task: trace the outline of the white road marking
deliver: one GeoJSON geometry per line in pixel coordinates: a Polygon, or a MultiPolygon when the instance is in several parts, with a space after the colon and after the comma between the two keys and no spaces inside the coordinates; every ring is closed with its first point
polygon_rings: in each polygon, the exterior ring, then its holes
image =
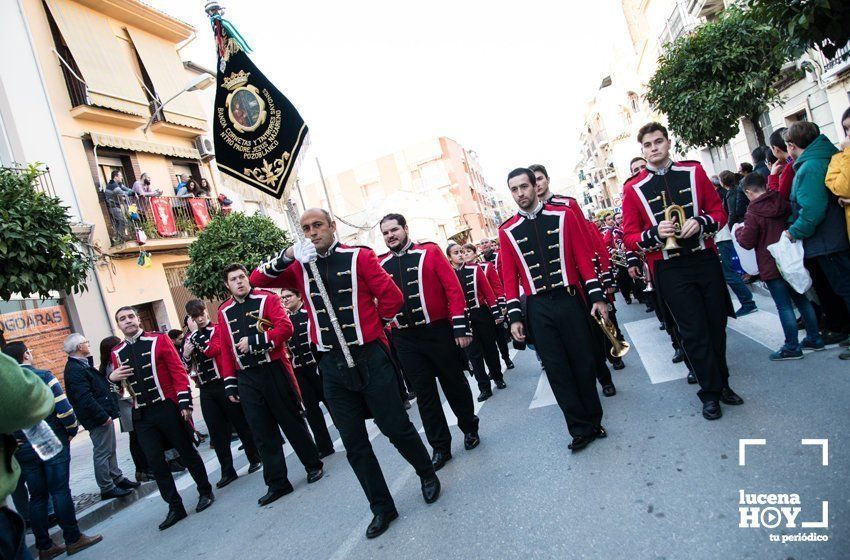
{"type": "Polygon", "coordinates": [[[684,363],[673,364],[671,360],[673,353],[670,338],[665,330],[660,330],[657,318],[653,317],[637,321],[626,323],[623,326],[631,341],[632,347],[640,358],[651,381],[654,384],[686,378],[688,371],[684,363]]]}
{"type": "Polygon", "coordinates": [[[541,371],[536,391],[530,404],[528,409],[532,409],[549,406],[557,404],[555,397],[546,375],[545,371],[541,371]]]}
{"type": "Polygon", "coordinates": [[[784,343],[784,337],[782,327],[778,315],[770,312],[759,309],[758,311],[735,319],[730,319],[727,323],[728,327],[773,351],[779,349],[784,343]]]}

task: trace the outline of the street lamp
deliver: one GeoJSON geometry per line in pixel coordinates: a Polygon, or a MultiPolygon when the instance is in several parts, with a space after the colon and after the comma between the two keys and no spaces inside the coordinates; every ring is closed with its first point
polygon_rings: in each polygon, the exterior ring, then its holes
{"type": "MultiPolygon", "coordinates": [[[[157,116],[162,111],[163,107],[180,95],[186,92],[190,92],[204,89],[215,83],[215,77],[207,73],[203,73],[194,78],[180,91],[164,102],[158,104],[146,124],[142,132],[146,134],[148,130],[157,116]]],[[[154,100],[155,105],[157,100],[154,100]]]]}

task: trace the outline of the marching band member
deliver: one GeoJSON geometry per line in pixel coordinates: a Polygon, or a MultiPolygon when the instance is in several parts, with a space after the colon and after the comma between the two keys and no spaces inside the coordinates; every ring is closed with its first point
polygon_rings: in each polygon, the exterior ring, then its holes
{"type": "Polygon", "coordinates": [[[401,214],[387,214],[379,224],[389,252],[378,257],[382,267],[391,277],[404,296],[402,307],[392,322],[394,343],[401,363],[413,383],[426,437],[433,450],[432,460],[435,470],[440,470],[451,457],[451,436],[437,386],[438,380],[448,403],[458,420],[458,426],[464,434],[464,447],[468,450],[474,449],[481,442],[478,433],[479,418],[475,415],[471,390],[464,374],[463,354],[458,350],[468,347],[472,341],[469,323],[465,313],[466,303],[462,289],[448,261],[436,243],[415,243],[410,240],[406,219],[401,214]]]}
{"type": "MultiPolygon", "coordinates": [[[[494,292],[502,317],[506,316],[506,303],[503,286],[497,268],[497,262],[496,258],[489,260],[485,259],[482,254],[480,257],[477,247],[473,244],[469,243],[463,246],[462,251],[465,261],[468,262],[479,263],[489,284],[494,292]]],[[[508,344],[509,333],[507,329],[506,321],[503,321],[497,325],[497,330],[496,343],[502,359],[506,366],[506,369],[514,369],[515,366],[510,358],[508,344]]]]}

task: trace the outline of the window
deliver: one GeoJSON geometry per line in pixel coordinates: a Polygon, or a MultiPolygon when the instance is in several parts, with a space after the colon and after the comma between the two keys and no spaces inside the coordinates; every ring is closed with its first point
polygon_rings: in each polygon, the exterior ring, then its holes
{"type": "Polygon", "coordinates": [[[99,178],[104,188],[110,180],[112,172],[116,170],[122,172],[124,175],[124,183],[127,184],[128,178],[125,171],[123,162],[120,157],[104,156],[98,156],[98,162],[99,178]]]}
{"type": "Polygon", "coordinates": [[[786,126],[790,126],[792,123],[802,121],[809,121],[807,110],[803,108],[791,114],[785,116],[786,126]]]}
{"type": "Polygon", "coordinates": [[[636,113],[640,111],[640,101],[639,97],[636,93],[632,92],[628,92],[628,98],[630,107],[632,111],[636,113]]]}

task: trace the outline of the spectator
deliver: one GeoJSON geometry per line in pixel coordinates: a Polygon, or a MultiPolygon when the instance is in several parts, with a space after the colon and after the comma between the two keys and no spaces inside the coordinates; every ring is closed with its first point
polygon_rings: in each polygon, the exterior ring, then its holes
{"type": "MultiPolygon", "coordinates": [[[[792,188],[791,200],[793,222],[785,234],[792,240],[802,239],[807,259],[815,260],[835,293],[842,299],[846,308],[850,311],[850,243],[847,236],[844,215],[837,198],[825,185],[826,172],[831,159],[838,151],[813,122],[798,121],[792,124],[787,131],[785,139],[789,154],[794,158],[795,175],[792,188]]],[[[843,352],[841,358],[850,360],[850,352],[843,352]]]]}
{"type": "Polygon", "coordinates": [[[827,173],[825,181],[828,188],[838,197],[839,204],[844,208],[848,234],[850,237],[850,107],[844,113],[842,117],[842,125],[845,135],[840,147],[842,151],[834,155],[831,160],[827,173]]]}
{"type": "Polygon", "coordinates": [[[741,177],[741,179],[750,173],[754,171],[754,168],[752,164],[745,162],[740,164],[738,173],[741,177]]]}
{"type": "Polygon", "coordinates": [[[53,394],[54,409],[45,420],[62,444],[62,450],[52,458],[44,460],[39,457],[21,430],[14,433],[20,445],[15,454],[22,470],[30,496],[30,523],[35,538],[40,560],[49,560],[67,551],[70,556],[103,540],[100,535],[90,536],[81,534],[75,513],[75,508],[69,485],[70,469],[70,440],[77,432],[78,426],[74,411],[57,380],[51,372],[34,368],[32,364],[32,354],[22,341],[9,343],[2,351],[18,362],[22,367],[37,375],[53,394]],[[52,498],[56,515],[63,534],[65,546],[56,544],[49,535],[48,502],[52,498]]]}
{"type": "Polygon", "coordinates": [[[222,215],[229,215],[232,211],[232,207],[233,201],[226,196],[226,195],[222,193],[218,195],[218,199],[220,206],[222,215]]]}
{"type": "MultiPolygon", "coordinates": [[[[737,271],[734,264],[734,258],[736,254],[729,227],[725,225],[716,233],[715,240],[721,262],[721,266],[725,282],[736,296],[740,304],[739,308],[735,313],[736,317],[742,317],[758,310],[752,294],[745,284],[741,276],[737,271]]],[[[725,202],[725,197],[728,192],[727,188],[718,177],[719,185],[715,183],[715,188],[721,200],[725,202]]],[[[729,171],[723,171],[720,176],[725,178],[733,188],[737,182],[735,174],[729,171]]]]}
{"type": "Polygon", "coordinates": [[[786,144],[783,136],[788,129],[783,127],[774,131],[771,135],[769,140],[772,152],[777,157],[777,162],[772,165],[768,181],[768,189],[779,192],[782,197],[786,200],[790,200],[791,187],[793,183],[794,171],[793,160],[788,153],[786,144]]]}
{"type": "Polygon", "coordinates": [[[132,187],[133,192],[138,196],[162,196],[162,189],[155,189],[151,188],[151,181],[148,173],[142,173],[139,180],[135,181],[132,187]]]}
{"type": "Polygon", "coordinates": [[[757,146],[751,153],[754,164],[753,171],[759,173],[766,179],[770,174],[770,170],[766,163],[768,151],[767,147],[763,146],[757,146]]]}
{"type": "MultiPolygon", "coordinates": [[[[132,415],[133,405],[131,396],[127,394],[120,397],[118,402],[120,430],[129,434],[129,449],[135,468],[135,477],[137,482],[154,481],[153,474],[150,469],[133,427],[132,415]]],[[[122,341],[116,336],[108,336],[100,342],[100,359],[99,373],[108,383],[108,376],[113,369],[111,358],[111,350],[122,341]]],[[[116,386],[109,382],[112,387],[116,386]]]]}
{"type": "Polygon", "coordinates": [[[724,170],[719,175],[720,185],[723,190],[717,189],[718,194],[728,215],[731,219],[731,213],[730,202],[734,202],[733,196],[736,191],[736,186],[742,178],[734,172],[729,170],[724,170]]]}
{"type": "Polygon", "coordinates": [[[65,368],[65,382],[69,400],[75,409],[80,422],[89,433],[93,448],[94,475],[103,500],[128,496],[132,490],[141,484],[127,480],[118,466],[114,420],[119,414],[117,397],[111,389],[110,382],[94,368],[89,343],[81,334],[75,333],[67,336],[62,347],[68,356],[65,368]]]}
{"type": "Polygon", "coordinates": [[[785,338],[784,346],[769,356],[774,361],[803,359],[803,348],[823,350],[825,345],[818,328],[817,318],[813,306],[806,296],[797,292],[783,279],[772,256],[766,247],[780,240],[791,212],[790,204],[777,191],[767,191],[765,178],[760,173],[753,173],[744,178],[744,190],[751,203],[748,208],[743,226],[736,231],[736,238],[742,247],[755,250],[761,279],[765,282],[776,305],[785,338]],[[807,336],[800,345],[794,306],[799,310],[806,328],[807,336]]]}
{"type": "Polygon", "coordinates": [[[129,197],[134,196],[134,192],[123,183],[123,176],[121,171],[116,169],[111,172],[111,179],[105,189],[104,193],[108,210],[112,220],[114,239],[117,243],[122,244],[126,241],[127,235],[127,226],[125,214],[127,208],[129,204],[129,197]]]}
{"type": "Polygon", "coordinates": [[[183,186],[178,188],[177,197],[184,198],[196,197],[199,196],[199,188],[194,178],[189,178],[187,182],[183,186]]]}
{"type": "Polygon", "coordinates": [[[209,197],[211,194],[211,189],[208,182],[206,178],[201,178],[200,183],[198,189],[198,194],[195,196],[202,197],[209,197]]]}
{"type": "Polygon", "coordinates": [[[20,475],[20,467],[13,454],[16,443],[11,433],[32,426],[48,416],[54,406],[52,392],[32,370],[22,368],[16,361],[0,351],[0,558],[16,560],[31,559],[25,540],[26,528],[21,516],[5,506],[7,497],[17,488],[20,475]]]}
{"type": "Polygon", "coordinates": [[[177,192],[187,184],[189,180],[189,176],[186,174],[181,174],[179,177],[179,181],[177,186],[176,188],[177,192]]]}

